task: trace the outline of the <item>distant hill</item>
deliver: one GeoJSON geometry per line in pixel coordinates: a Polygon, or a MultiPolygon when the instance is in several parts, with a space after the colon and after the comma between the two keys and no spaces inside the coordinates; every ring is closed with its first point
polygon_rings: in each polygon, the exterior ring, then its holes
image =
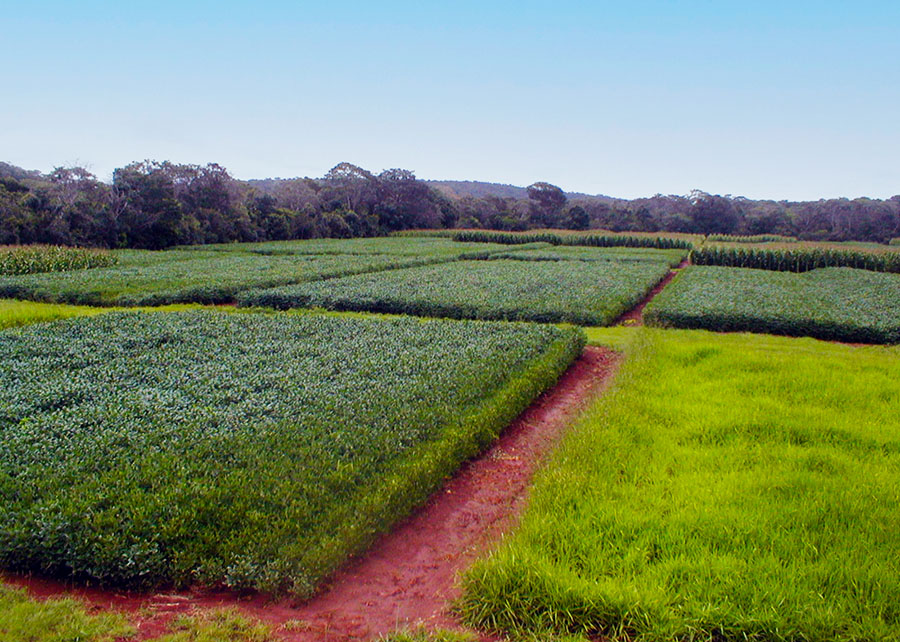
{"type": "Polygon", "coordinates": [[[34,170],[27,170],[12,164],[0,161],[0,178],[12,178],[18,180],[28,180],[26,179],[38,180],[42,178],[41,172],[34,170]]]}
{"type": "MultiPolygon", "coordinates": [[[[431,180],[424,181],[451,198],[457,199],[469,196],[479,198],[487,196],[493,196],[504,198],[527,199],[528,195],[526,187],[505,184],[475,181],[431,180]]],[[[592,195],[575,192],[566,192],[568,199],[612,201],[617,199],[603,195],[592,195]]]]}

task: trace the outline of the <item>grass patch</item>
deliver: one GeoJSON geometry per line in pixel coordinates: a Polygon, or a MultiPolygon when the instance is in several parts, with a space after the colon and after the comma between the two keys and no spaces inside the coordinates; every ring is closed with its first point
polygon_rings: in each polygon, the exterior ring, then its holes
{"type": "Polygon", "coordinates": [[[896,348],[843,346],[805,339],[640,329],[613,389],[591,407],[535,482],[529,506],[518,529],[493,556],[475,565],[466,576],[462,609],[472,624],[502,631],[604,634],[615,640],[701,640],[830,641],[900,640],[900,543],[895,534],[900,515],[900,419],[898,413],[900,354],[896,348]]]}
{"type": "Polygon", "coordinates": [[[581,351],[584,336],[576,329],[524,324],[352,318],[310,314],[228,314],[211,310],[157,314],[115,312],[1,332],[0,347],[10,366],[0,370],[0,566],[127,586],[185,585],[196,582],[310,594],[319,580],[426,499],[461,462],[480,451],[543,390],[551,385],[581,351]]]}
{"type": "Polygon", "coordinates": [[[31,599],[24,590],[0,584],[0,642],[114,642],[133,634],[134,630],[122,615],[112,613],[95,615],[89,614],[81,603],[72,599],[52,599],[41,601],[31,599]]]}
{"type": "Polygon", "coordinates": [[[281,309],[296,307],[319,307],[331,310],[347,310],[381,312],[439,317],[574,323],[584,325],[601,325],[609,323],[639,302],[652,287],[669,272],[666,262],[608,262],[562,261],[531,262],[504,260],[487,261],[464,261],[343,278],[317,284],[312,283],[244,293],[239,298],[239,305],[270,307],[281,309]]]}
{"type": "Polygon", "coordinates": [[[900,275],[884,274],[846,268],[827,268],[800,274],[783,273],[760,270],[716,267],[691,267],[681,274],[647,306],[643,317],[648,325],[728,331],[746,331],[797,336],[808,336],[829,340],[866,343],[900,343],[900,275]]]}

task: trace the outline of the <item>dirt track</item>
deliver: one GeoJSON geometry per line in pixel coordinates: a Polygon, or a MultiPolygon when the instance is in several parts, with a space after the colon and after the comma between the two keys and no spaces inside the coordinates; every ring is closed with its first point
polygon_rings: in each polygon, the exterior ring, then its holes
{"type": "Polygon", "coordinates": [[[77,595],[98,609],[116,608],[131,611],[141,640],[160,635],[173,615],[197,608],[234,606],[273,625],[283,639],[293,642],[324,642],[371,639],[406,625],[456,629],[460,627],[448,609],[457,592],[454,578],[513,525],[527,497],[527,490],[533,473],[580,410],[608,382],[619,361],[617,352],[590,346],[552,389],[545,393],[509,427],[486,453],[464,465],[424,507],[374,544],[366,554],[351,561],[335,575],[319,595],[300,605],[285,601],[271,603],[263,595],[240,596],[230,592],[196,592],[180,594],[133,595],[68,587],[58,582],[6,576],[8,582],[27,587],[37,596],[77,595]]]}

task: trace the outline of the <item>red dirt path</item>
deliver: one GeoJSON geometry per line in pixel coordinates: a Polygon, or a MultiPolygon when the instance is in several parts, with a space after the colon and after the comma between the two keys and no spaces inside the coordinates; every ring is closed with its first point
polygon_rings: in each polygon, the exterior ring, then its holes
{"type": "Polygon", "coordinates": [[[629,311],[623,314],[613,325],[643,326],[643,311],[647,304],[665,288],[674,278],[678,274],[678,270],[682,269],[688,265],[688,259],[684,259],[677,267],[669,271],[667,275],[651,290],[639,304],[629,311]]]}
{"type": "Polygon", "coordinates": [[[467,463],[419,511],[377,541],[368,552],[339,570],[319,595],[302,604],[269,601],[262,595],[241,596],[227,591],[197,591],[188,593],[147,595],[108,592],[97,589],[74,588],[55,581],[6,575],[7,582],[28,588],[31,593],[40,597],[72,595],[83,599],[97,610],[114,608],[128,610],[142,640],[165,633],[172,616],[199,608],[234,606],[273,625],[282,639],[292,642],[334,642],[348,640],[368,640],[405,626],[415,627],[461,629],[448,608],[459,592],[455,584],[457,574],[495,544],[503,533],[513,526],[526,500],[530,478],[579,411],[604,388],[620,361],[617,352],[590,346],[552,389],[540,396],[482,456],[467,463]]]}

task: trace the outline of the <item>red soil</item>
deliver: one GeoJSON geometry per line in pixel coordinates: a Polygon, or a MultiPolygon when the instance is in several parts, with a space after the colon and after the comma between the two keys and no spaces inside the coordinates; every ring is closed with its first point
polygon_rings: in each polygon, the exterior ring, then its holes
{"type": "Polygon", "coordinates": [[[680,270],[688,265],[688,260],[684,259],[675,269],[669,271],[667,275],[652,289],[639,304],[629,311],[625,313],[616,321],[614,325],[639,326],[643,326],[643,311],[647,304],[665,288],[674,278],[680,270]]]}
{"type": "Polygon", "coordinates": [[[241,596],[227,591],[199,591],[177,594],[130,594],[67,586],[61,582],[16,576],[3,576],[5,581],[28,588],[33,595],[44,597],[67,595],[79,597],[96,610],[117,609],[129,611],[143,641],[162,634],[173,616],[200,608],[234,606],[277,627],[279,637],[292,642],[324,642],[371,639],[405,626],[414,627],[461,629],[449,608],[459,593],[455,577],[496,543],[501,535],[513,526],[525,502],[532,475],[582,407],[604,387],[620,361],[616,352],[590,346],[557,383],[518,418],[482,456],[467,463],[420,510],[378,541],[362,557],[349,561],[317,596],[302,604],[269,601],[262,595],[241,596]]]}

